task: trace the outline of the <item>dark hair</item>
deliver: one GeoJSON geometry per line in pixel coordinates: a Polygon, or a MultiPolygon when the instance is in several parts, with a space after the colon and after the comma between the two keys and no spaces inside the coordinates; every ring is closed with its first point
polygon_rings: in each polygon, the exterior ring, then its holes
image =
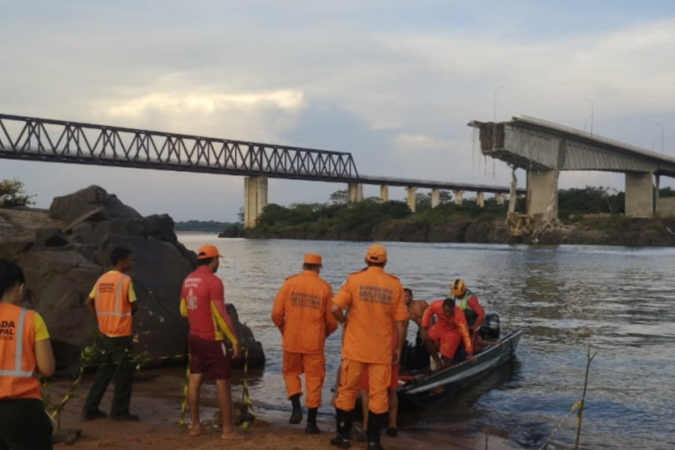
{"type": "Polygon", "coordinates": [[[210,264],[214,259],[213,257],[209,258],[206,258],[198,259],[197,265],[200,266],[205,266],[210,264]]]}
{"type": "Polygon", "coordinates": [[[4,296],[8,291],[18,285],[25,284],[25,277],[21,268],[16,264],[5,259],[0,259],[0,297],[4,296]]]}
{"type": "Polygon", "coordinates": [[[413,294],[412,290],[408,288],[404,288],[404,292],[409,293],[412,298],[413,294]]]}
{"type": "Polygon", "coordinates": [[[367,266],[369,267],[373,266],[374,267],[379,267],[383,268],[385,266],[386,262],[387,261],[380,262],[376,262],[366,261],[367,266]]]}
{"type": "Polygon", "coordinates": [[[115,247],[110,254],[110,258],[112,265],[116,265],[120,261],[125,260],[130,257],[132,252],[128,248],[122,247],[115,247]]]}
{"type": "Polygon", "coordinates": [[[455,300],[451,298],[446,298],[443,302],[443,307],[446,307],[454,310],[455,304],[455,300]]]}
{"type": "Polygon", "coordinates": [[[321,265],[317,264],[310,264],[304,263],[303,266],[303,270],[308,270],[315,271],[321,267],[321,265]]]}

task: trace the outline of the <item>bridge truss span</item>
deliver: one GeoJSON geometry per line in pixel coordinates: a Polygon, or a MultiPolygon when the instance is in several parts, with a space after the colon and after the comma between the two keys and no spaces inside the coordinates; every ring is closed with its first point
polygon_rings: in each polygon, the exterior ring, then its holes
{"type": "Polygon", "coordinates": [[[0,158],[151,169],[278,178],[348,182],[359,179],[355,163],[350,153],[188,135],[110,126],[0,114],[0,158]]]}

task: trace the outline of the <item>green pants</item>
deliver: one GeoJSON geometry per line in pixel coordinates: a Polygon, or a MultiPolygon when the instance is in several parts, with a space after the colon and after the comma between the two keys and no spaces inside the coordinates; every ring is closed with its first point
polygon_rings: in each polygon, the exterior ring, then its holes
{"type": "Polygon", "coordinates": [[[133,379],[135,368],[131,359],[132,345],[132,336],[114,337],[100,336],[97,348],[102,352],[98,362],[100,364],[92,386],[85,402],[83,414],[92,413],[98,410],[100,403],[111,380],[114,382],[114,393],[110,413],[112,417],[128,413],[131,399],[133,379]]]}
{"type": "Polygon", "coordinates": [[[51,421],[47,415],[42,401],[35,399],[18,399],[14,400],[0,400],[0,450],[52,450],[52,433],[53,429],[51,421]]]}

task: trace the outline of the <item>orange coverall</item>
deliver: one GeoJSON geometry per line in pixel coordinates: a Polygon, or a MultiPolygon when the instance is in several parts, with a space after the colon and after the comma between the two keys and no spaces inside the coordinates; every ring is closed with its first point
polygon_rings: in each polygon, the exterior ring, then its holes
{"type": "Polygon", "coordinates": [[[321,395],[325,374],[325,364],[324,349],[325,339],[337,329],[337,323],[331,312],[332,288],[315,272],[306,270],[301,273],[287,278],[277,294],[274,303],[272,314],[272,320],[282,333],[283,362],[282,369],[289,399],[296,394],[302,394],[300,375],[304,373],[307,394],[305,402],[307,409],[321,407],[321,395]]]}
{"type": "Polygon", "coordinates": [[[439,353],[446,358],[453,358],[458,347],[463,338],[467,353],[473,353],[472,340],[469,334],[466,320],[461,308],[454,306],[454,314],[451,316],[445,316],[443,312],[443,304],[444,300],[438,300],[433,302],[425,312],[422,321],[422,327],[426,329],[429,337],[434,340],[436,345],[439,349],[439,353]],[[434,315],[439,319],[429,329],[429,325],[434,315]]]}
{"type": "Polygon", "coordinates": [[[408,317],[403,295],[403,288],[398,278],[385,272],[381,267],[371,266],[361,271],[351,274],[332,301],[341,309],[349,308],[349,316],[345,327],[342,353],[343,361],[341,368],[340,383],[335,407],[345,411],[354,410],[357,395],[362,382],[363,372],[367,371],[369,382],[369,410],[376,414],[388,412],[388,397],[387,390],[391,382],[391,372],[393,357],[392,341],[396,322],[406,321],[408,317]]]}

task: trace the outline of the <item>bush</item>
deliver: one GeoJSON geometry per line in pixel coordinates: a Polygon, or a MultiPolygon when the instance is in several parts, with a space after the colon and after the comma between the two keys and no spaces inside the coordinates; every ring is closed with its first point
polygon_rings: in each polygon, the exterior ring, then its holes
{"type": "Polygon", "coordinates": [[[27,195],[24,190],[24,183],[18,180],[13,179],[11,180],[4,180],[0,181],[0,207],[7,208],[21,206],[27,206],[35,203],[30,200],[35,196],[31,195],[27,195]]]}

